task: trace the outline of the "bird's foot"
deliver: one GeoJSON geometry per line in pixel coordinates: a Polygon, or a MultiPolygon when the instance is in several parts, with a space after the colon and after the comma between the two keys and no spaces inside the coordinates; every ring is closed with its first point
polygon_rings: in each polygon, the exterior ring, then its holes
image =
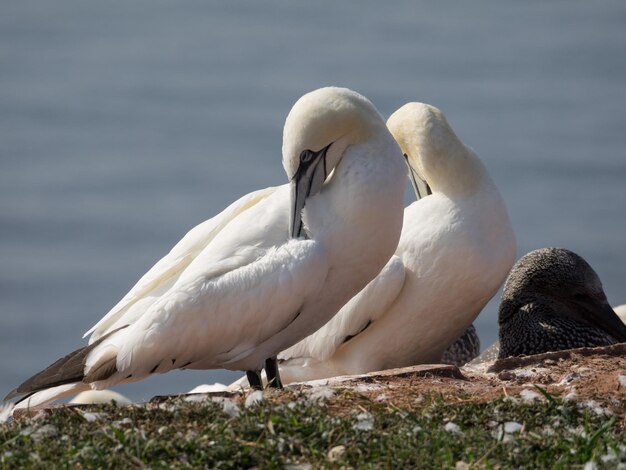
{"type": "Polygon", "coordinates": [[[283,387],[279,372],[278,363],[276,357],[268,358],[265,362],[265,369],[267,376],[268,383],[268,387],[282,389],[283,387]]]}
{"type": "Polygon", "coordinates": [[[260,371],[256,370],[253,371],[249,370],[246,373],[247,379],[251,388],[255,390],[263,390],[263,387],[261,375],[260,371]]]}

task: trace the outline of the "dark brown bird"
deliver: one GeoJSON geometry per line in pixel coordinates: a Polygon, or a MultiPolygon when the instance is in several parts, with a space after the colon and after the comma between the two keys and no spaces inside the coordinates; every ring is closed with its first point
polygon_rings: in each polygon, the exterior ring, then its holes
{"type": "Polygon", "coordinates": [[[455,340],[444,352],[441,359],[441,363],[462,366],[469,362],[478,356],[480,352],[480,340],[473,324],[471,324],[460,337],[455,340]]]}
{"type": "Polygon", "coordinates": [[[526,254],[515,264],[506,282],[499,309],[499,333],[500,347],[499,358],[523,355],[528,355],[573,348],[604,346],[626,341],[626,326],[615,313],[609,304],[598,275],[582,257],[568,250],[559,248],[543,248],[526,254]]]}

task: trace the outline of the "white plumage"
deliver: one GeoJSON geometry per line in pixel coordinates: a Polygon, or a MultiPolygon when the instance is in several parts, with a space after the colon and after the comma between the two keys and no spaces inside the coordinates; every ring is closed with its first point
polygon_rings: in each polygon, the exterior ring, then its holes
{"type": "MultiPolygon", "coordinates": [[[[283,138],[283,163],[291,184],[247,194],[218,215],[193,229],[131,289],[129,293],[89,331],[91,345],[84,361],[84,379],[75,383],[37,392],[26,401],[29,407],[89,388],[103,388],[177,368],[259,370],[265,361],[319,328],[380,271],[396,248],[402,224],[402,205],[405,171],[401,152],[374,106],[364,97],[344,88],[325,88],[306,94],[296,103],[287,118],[283,138]],[[293,235],[304,234],[310,239],[290,238],[290,229],[293,235]]],[[[15,394],[30,392],[26,381],[15,394]]]]}
{"type": "Polygon", "coordinates": [[[471,323],[501,285],[514,262],[516,249],[515,238],[503,200],[479,158],[458,139],[439,110],[423,103],[409,103],[394,113],[388,121],[388,127],[400,145],[415,173],[429,184],[433,193],[406,207],[401,238],[395,254],[380,274],[352,299],[324,327],[279,355],[282,377],[285,382],[302,381],[347,374],[356,374],[385,369],[439,361],[443,352],[471,323]]]}
{"type": "Polygon", "coordinates": [[[79,404],[83,405],[98,404],[109,404],[113,403],[118,406],[123,406],[132,404],[131,400],[119,393],[111,390],[88,390],[80,393],[74,397],[69,402],[69,404],[79,404]]]}

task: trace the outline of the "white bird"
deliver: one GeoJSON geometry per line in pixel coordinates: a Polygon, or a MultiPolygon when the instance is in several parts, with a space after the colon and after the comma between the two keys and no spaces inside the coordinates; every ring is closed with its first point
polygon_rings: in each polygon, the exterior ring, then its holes
{"type": "Polygon", "coordinates": [[[118,406],[123,406],[132,404],[132,401],[120,393],[110,390],[86,390],[73,397],[69,402],[69,404],[79,404],[83,405],[94,404],[109,404],[113,403],[118,406]]]}
{"type": "Polygon", "coordinates": [[[403,183],[406,174],[401,152],[375,107],[364,97],[348,89],[329,87],[306,94],[295,104],[286,119],[283,136],[283,165],[291,183],[249,194],[212,219],[193,229],[133,287],[129,293],[86,334],[91,333],[90,344],[64,357],[11,392],[7,398],[27,394],[26,406],[35,406],[90,388],[101,389],[179,368],[246,370],[254,385],[264,364],[273,384],[281,386],[275,364],[275,355],[318,329],[381,270],[396,248],[402,224],[403,183]]]}
{"type": "Polygon", "coordinates": [[[279,355],[283,380],[287,382],[310,380],[340,375],[353,374],[440,361],[444,350],[465,331],[503,282],[515,259],[516,241],[503,199],[479,158],[459,140],[440,111],[426,104],[410,103],[397,110],[386,123],[408,160],[411,177],[418,197],[426,195],[427,183],[433,192],[406,207],[401,238],[395,254],[378,276],[353,298],[321,329],[279,355]]]}

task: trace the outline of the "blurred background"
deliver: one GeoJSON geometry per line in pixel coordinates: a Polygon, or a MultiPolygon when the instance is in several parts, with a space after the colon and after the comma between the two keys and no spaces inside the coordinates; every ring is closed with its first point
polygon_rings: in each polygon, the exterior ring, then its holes
{"type": "MultiPolygon", "coordinates": [[[[481,156],[506,200],[517,235],[520,255],[545,245],[566,247],[580,253],[597,270],[612,305],[626,302],[626,5],[624,1],[476,2],[444,3],[394,2],[392,7],[378,2],[228,2],[147,0],[94,2],[32,0],[28,2],[4,2],[0,19],[0,368],[0,396],[59,357],[84,344],[81,335],[106,313],[148,268],[191,228],[247,192],[286,181],[281,164],[282,125],[291,106],[302,94],[324,85],[348,86],[369,97],[385,117],[407,101],[424,101],[443,109],[460,138],[481,156]]],[[[228,382],[240,374],[223,371],[175,372],[117,389],[135,399],[188,390],[199,383],[228,382]]],[[[484,348],[497,338],[497,297],[481,313],[477,325],[484,348]]]]}

